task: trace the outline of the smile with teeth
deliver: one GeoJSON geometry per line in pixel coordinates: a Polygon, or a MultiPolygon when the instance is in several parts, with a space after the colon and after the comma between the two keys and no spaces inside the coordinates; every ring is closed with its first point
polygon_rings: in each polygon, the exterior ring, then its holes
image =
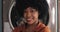
{"type": "Polygon", "coordinates": [[[28,19],[26,20],[30,20],[32,19],[28,19]]]}
{"type": "Polygon", "coordinates": [[[27,19],[27,21],[31,21],[33,19],[27,19]]]}

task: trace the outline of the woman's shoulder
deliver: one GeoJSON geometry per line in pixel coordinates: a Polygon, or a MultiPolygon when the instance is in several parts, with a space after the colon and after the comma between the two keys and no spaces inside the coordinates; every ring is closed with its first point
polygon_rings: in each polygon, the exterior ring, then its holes
{"type": "Polygon", "coordinates": [[[37,27],[38,32],[39,31],[46,32],[50,32],[50,28],[44,24],[40,22],[37,27]]]}
{"type": "Polygon", "coordinates": [[[18,32],[23,31],[21,30],[25,27],[23,25],[15,27],[13,31],[11,32],[18,32]],[[22,29],[22,27],[23,27],[23,28],[22,29]]]}
{"type": "Polygon", "coordinates": [[[51,32],[49,27],[47,26],[42,30],[45,32],[51,32]]]}
{"type": "Polygon", "coordinates": [[[22,29],[22,27],[15,27],[12,32],[20,32],[22,29]]]}

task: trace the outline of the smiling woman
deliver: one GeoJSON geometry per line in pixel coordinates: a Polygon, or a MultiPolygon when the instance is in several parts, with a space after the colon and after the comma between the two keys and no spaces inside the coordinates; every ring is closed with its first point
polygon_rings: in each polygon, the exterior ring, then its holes
{"type": "Polygon", "coordinates": [[[18,17],[25,17],[23,15],[25,10],[30,7],[36,10],[37,10],[39,15],[38,14],[38,19],[42,20],[46,26],[48,23],[45,22],[48,22],[49,18],[49,11],[48,13],[49,7],[46,1],[47,0],[16,0],[16,4],[15,9],[18,11],[15,11],[19,13],[16,13],[20,16],[18,17]]]}
{"type": "MultiPolygon", "coordinates": [[[[18,19],[20,19],[15,21],[17,24],[16,23],[17,27],[16,25],[15,28],[14,27],[13,32],[50,32],[50,30],[47,25],[49,23],[45,23],[48,22],[49,18],[49,11],[48,13],[49,8],[48,4],[46,0],[16,0],[15,8],[13,9],[17,9],[14,11],[16,11],[18,15],[18,19]]],[[[11,18],[11,19],[15,20],[12,18],[11,18]]],[[[14,14],[16,15],[15,12],[14,14]]],[[[11,14],[12,14],[12,13],[11,12],[11,14]]],[[[13,16],[12,15],[12,17],[13,17],[13,16]]],[[[14,22],[14,21],[13,20],[13,22],[14,22]]]]}

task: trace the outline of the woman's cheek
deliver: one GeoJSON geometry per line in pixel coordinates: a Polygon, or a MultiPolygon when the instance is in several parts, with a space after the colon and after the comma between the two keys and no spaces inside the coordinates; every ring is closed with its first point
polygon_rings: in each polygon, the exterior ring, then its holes
{"type": "Polygon", "coordinates": [[[34,14],[33,15],[34,18],[38,18],[38,14],[36,13],[34,14]]]}
{"type": "Polygon", "coordinates": [[[26,13],[24,13],[24,18],[26,18],[26,13]]]}

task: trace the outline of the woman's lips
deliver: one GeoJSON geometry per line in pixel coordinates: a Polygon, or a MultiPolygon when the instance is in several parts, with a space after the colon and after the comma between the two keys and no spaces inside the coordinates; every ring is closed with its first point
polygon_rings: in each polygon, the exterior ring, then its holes
{"type": "Polygon", "coordinates": [[[27,19],[27,22],[31,22],[32,19],[27,19]]]}

